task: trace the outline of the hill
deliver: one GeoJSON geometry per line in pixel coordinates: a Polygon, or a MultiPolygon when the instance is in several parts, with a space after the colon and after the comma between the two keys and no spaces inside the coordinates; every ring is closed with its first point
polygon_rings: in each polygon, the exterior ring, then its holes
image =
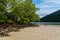
{"type": "Polygon", "coordinates": [[[41,22],[60,22],[60,10],[57,11],[46,16],[40,19],[41,22]]]}

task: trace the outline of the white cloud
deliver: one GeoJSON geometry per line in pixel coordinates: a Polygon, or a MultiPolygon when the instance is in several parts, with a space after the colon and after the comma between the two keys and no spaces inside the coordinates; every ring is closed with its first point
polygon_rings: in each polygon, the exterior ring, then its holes
{"type": "Polygon", "coordinates": [[[51,5],[43,4],[41,5],[36,5],[36,7],[41,8],[54,8],[52,7],[56,8],[54,7],[60,7],[60,5],[55,5],[49,4],[51,5]]]}
{"type": "Polygon", "coordinates": [[[44,9],[46,10],[41,10],[37,11],[37,13],[38,15],[43,17],[47,15],[52,13],[53,12],[57,10],[48,10],[44,9]]]}
{"type": "Polygon", "coordinates": [[[39,12],[38,10],[37,13],[38,14],[42,15],[40,16],[42,17],[47,15],[51,13],[60,9],[60,0],[43,0],[44,2],[36,5],[36,7],[40,8],[39,12]]]}
{"type": "Polygon", "coordinates": [[[44,0],[46,4],[47,3],[51,3],[56,4],[60,4],[60,0],[44,0]]]}

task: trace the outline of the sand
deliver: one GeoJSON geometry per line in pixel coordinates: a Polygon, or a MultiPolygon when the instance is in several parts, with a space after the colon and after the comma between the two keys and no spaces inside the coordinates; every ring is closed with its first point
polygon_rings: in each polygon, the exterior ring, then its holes
{"type": "Polygon", "coordinates": [[[0,40],[60,40],[60,25],[41,25],[38,27],[30,27],[22,29],[21,28],[19,32],[11,32],[8,34],[11,34],[11,36],[5,37],[0,37],[0,40]]]}

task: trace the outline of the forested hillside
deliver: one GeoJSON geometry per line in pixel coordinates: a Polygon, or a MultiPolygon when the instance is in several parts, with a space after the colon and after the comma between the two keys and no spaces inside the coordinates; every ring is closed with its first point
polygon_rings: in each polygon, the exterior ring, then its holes
{"type": "Polygon", "coordinates": [[[57,11],[46,16],[40,19],[41,22],[60,22],[60,10],[57,11]]]}

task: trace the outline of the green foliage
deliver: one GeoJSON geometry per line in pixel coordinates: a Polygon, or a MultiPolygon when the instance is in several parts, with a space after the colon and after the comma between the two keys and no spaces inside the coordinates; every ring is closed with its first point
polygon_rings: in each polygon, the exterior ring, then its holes
{"type": "Polygon", "coordinates": [[[13,21],[11,20],[7,20],[7,23],[13,23],[13,21]]]}
{"type": "Polygon", "coordinates": [[[19,0],[3,0],[5,1],[1,0],[0,1],[0,6],[1,4],[0,9],[0,22],[5,22],[10,23],[15,22],[24,23],[28,23],[32,22],[37,21],[40,19],[38,15],[36,14],[37,8],[36,9],[35,4],[32,3],[32,0],[28,1],[30,0],[21,1],[23,0],[17,1],[19,0]],[[6,6],[9,2],[10,6],[11,4],[10,8],[6,6]],[[6,11],[8,10],[11,10],[11,12],[6,11]]]}
{"type": "Polygon", "coordinates": [[[22,3],[21,3],[18,5],[14,7],[13,14],[17,16],[14,17],[18,17],[16,18],[20,20],[18,21],[17,19],[18,22],[23,23],[27,23],[35,21],[38,21],[39,20],[39,16],[35,13],[37,9],[34,4],[31,3],[33,2],[26,1],[22,3]]]}

